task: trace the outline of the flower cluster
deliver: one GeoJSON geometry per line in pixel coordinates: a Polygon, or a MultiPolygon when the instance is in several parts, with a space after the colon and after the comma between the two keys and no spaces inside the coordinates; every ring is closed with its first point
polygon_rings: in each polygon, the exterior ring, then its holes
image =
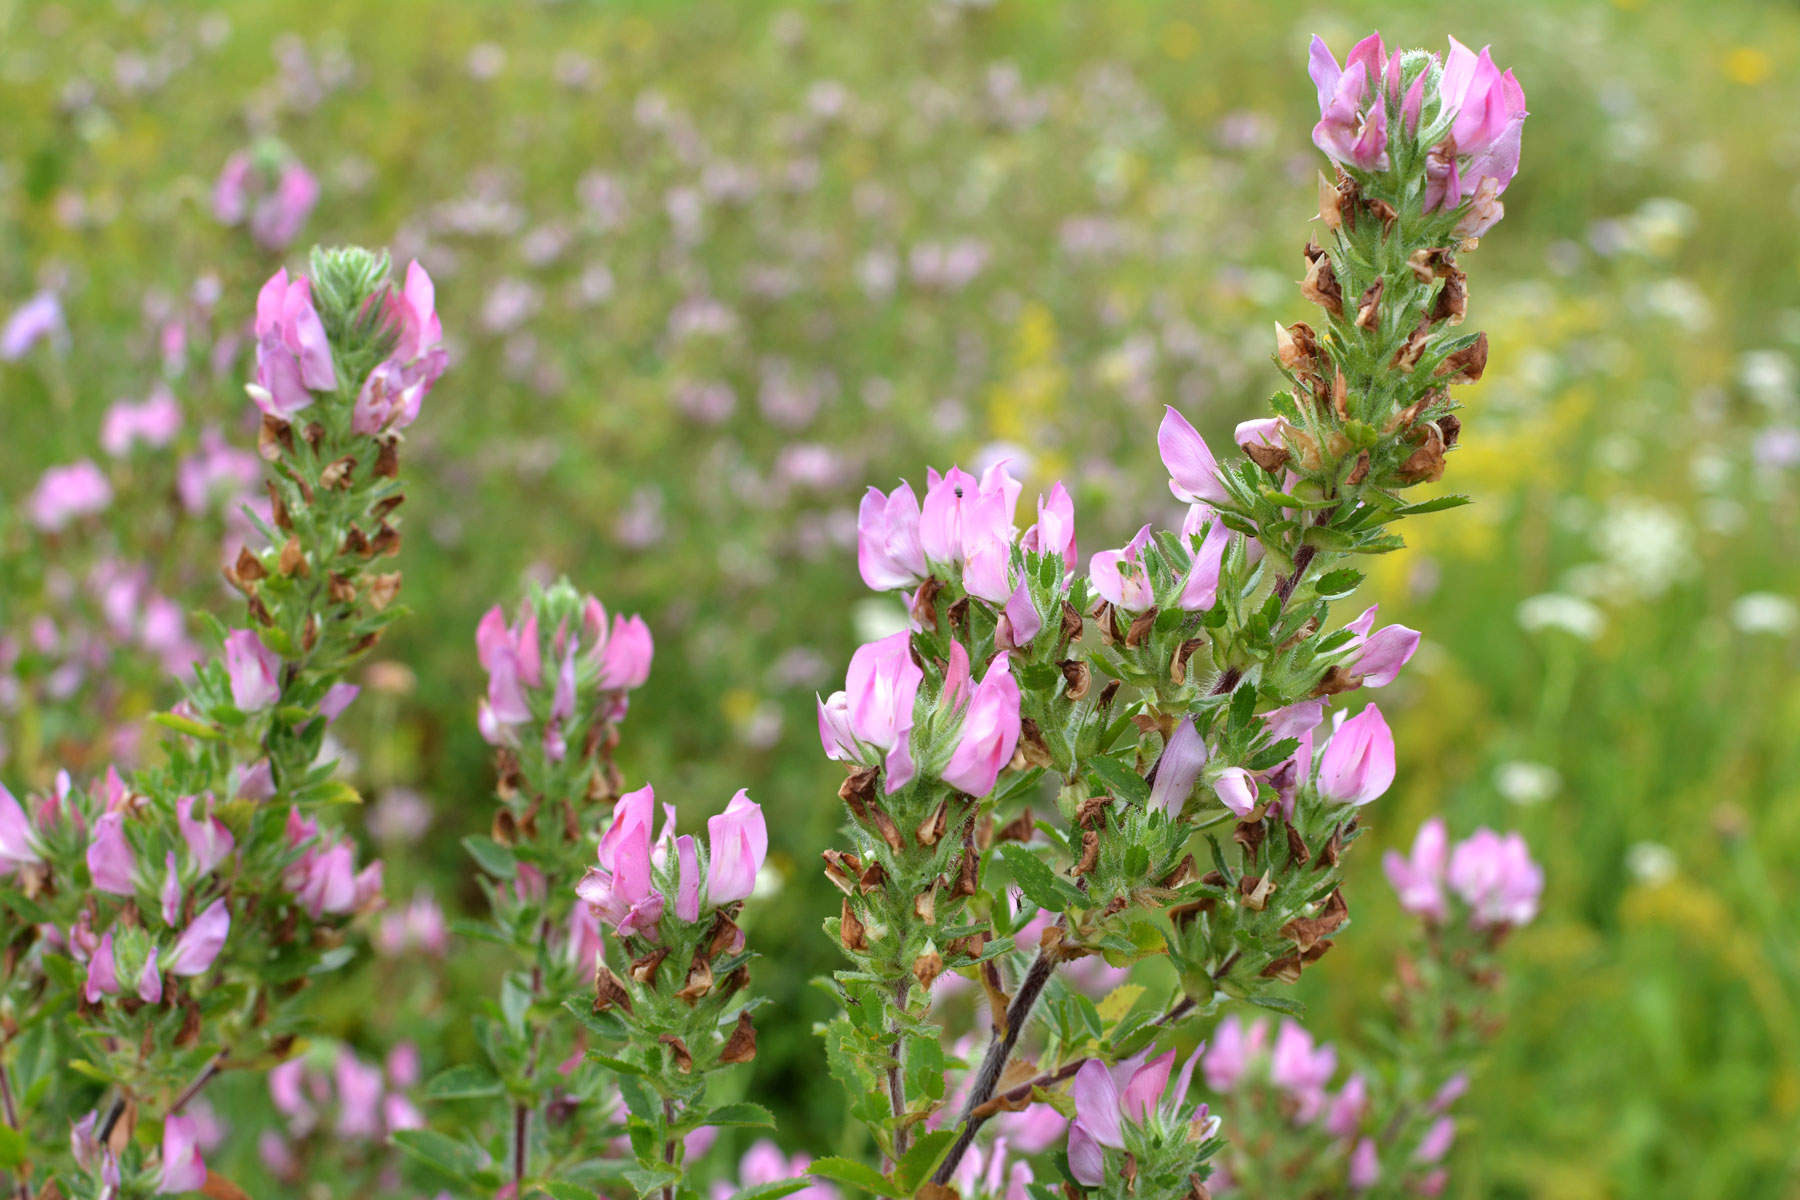
{"type": "Polygon", "coordinates": [[[1438,925],[1450,919],[1449,897],[1453,896],[1466,907],[1469,924],[1481,929],[1502,930],[1528,924],[1536,915],[1545,880],[1521,835],[1515,832],[1502,835],[1484,827],[1452,847],[1443,820],[1434,817],[1419,828],[1409,855],[1389,850],[1383,860],[1383,867],[1405,910],[1438,925]]]}
{"type": "Polygon", "coordinates": [[[212,206],[214,216],[225,225],[246,225],[257,244],[266,250],[279,251],[292,242],[304,225],[319,197],[319,184],[313,173],[278,143],[266,142],[251,150],[236,152],[228,158],[213,187],[212,206]]]}
{"type": "Polygon", "coordinates": [[[599,600],[583,597],[578,622],[564,616],[554,628],[541,628],[536,613],[528,607],[510,627],[501,608],[490,608],[477,629],[478,659],[488,675],[487,693],[480,707],[479,728],[492,746],[517,745],[518,730],[529,725],[541,728],[540,744],[548,760],[562,761],[572,733],[579,738],[587,729],[574,725],[578,695],[603,694],[591,709],[601,720],[614,725],[625,716],[629,692],[648,680],[654,643],[647,626],[639,616],[609,618],[599,600]]]}

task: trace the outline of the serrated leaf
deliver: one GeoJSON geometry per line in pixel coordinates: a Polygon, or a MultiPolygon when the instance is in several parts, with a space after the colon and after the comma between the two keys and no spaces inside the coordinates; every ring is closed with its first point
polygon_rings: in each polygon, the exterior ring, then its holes
{"type": "Polygon", "coordinates": [[[1145,988],[1141,985],[1127,983],[1117,987],[1100,1001],[1096,1007],[1098,1013],[1104,1022],[1110,1025],[1122,1019],[1133,1007],[1139,998],[1144,994],[1145,988]]]}
{"type": "Polygon", "coordinates": [[[1246,1001],[1257,1006],[1297,1018],[1303,1018],[1307,1009],[1303,1004],[1289,997],[1272,994],[1245,995],[1246,1001]]]}
{"type": "Polygon", "coordinates": [[[1362,582],[1364,578],[1363,573],[1352,568],[1346,567],[1331,571],[1320,577],[1314,584],[1314,591],[1322,597],[1329,599],[1339,598],[1353,592],[1362,582]]]}
{"type": "Polygon", "coordinates": [[[812,1162],[808,1170],[810,1175],[833,1182],[845,1184],[894,1200],[904,1200],[906,1191],[898,1187],[874,1168],[860,1162],[840,1157],[830,1157],[812,1162]]]}
{"type": "Polygon", "coordinates": [[[1000,846],[1000,855],[1007,865],[1014,881],[1029,901],[1044,910],[1059,913],[1069,906],[1071,900],[1069,893],[1073,892],[1076,900],[1080,900],[1080,893],[1060,881],[1052,870],[1025,847],[1016,843],[1005,843],[1000,846]]]}
{"type": "Polygon", "coordinates": [[[723,1105],[705,1114],[702,1124],[715,1127],[774,1127],[774,1116],[768,1109],[751,1102],[736,1102],[723,1105]]]}
{"type": "Polygon", "coordinates": [[[394,1132],[391,1136],[392,1142],[405,1153],[438,1171],[464,1183],[472,1182],[471,1178],[484,1164],[484,1156],[471,1146],[430,1129],[413,1129],[394,1132]]]}
{"type": "Polygon", "coordinates": [[[1142,805],[1147,803],[1151,792],[1150,787],[1137,772],[1116,759],[1106,756],[1096,756],[1087,762],[1089,773],[1094,776],[1110,791],[1126,801],[1142,805]]]}
{"type": "MultiPolygon", "coordinates": [[[[812,1186],[807,1178],[778,1181],[744,1189],[733,1194],[732,1200],[775,1200],[812,1186]]],[[[581,1200],[591,1200],[591,1196],[584,1194],[581,1200]]]]}
{"type": "Polygon", "coordinates": [[[511,879],[516,875],[517,867],[516,859],[510,850],[489,838],[471,834],[462,840],[463,846],[485,872],[503,879],[511,879]]]}
{"type": "Polygon", "coordinates": [[[432,1077],[422,1089],[425,1100],[443,1100],[464,1099],[496,1095],[502,1091],[500,1081],[489,1072],[477,1066],[465,1064],[451,1067],[432,1077]]]}
{"type": "Polygon", "coordinates": [[[912,1192],[925,1180],[943,1157],[957,1136],[957,1131],[952,1128],[922,1133],[896,1166],[895,1181],[907,1192],[912,1192]]]}
{"type": "Polygon", "coordinates": [[[1426,501],[1401,506],[1393,510],[1394,516],[1414,516],[1443,511],[1463,506],[1473,502],[1469,495],[1454,494],[1434,498],[1426,501]]]}

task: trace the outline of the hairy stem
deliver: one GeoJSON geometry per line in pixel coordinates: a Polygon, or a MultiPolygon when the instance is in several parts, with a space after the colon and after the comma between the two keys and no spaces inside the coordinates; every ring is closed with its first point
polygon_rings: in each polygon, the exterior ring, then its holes
{"type": "MultiPolygon", "coordinates": [[[[668,1138],[665,1142],[663,1150],[663,1161],[672,1168],[675,1164],[678,1148],[677,1142],[672,1138],[668,1138]]],[[[673,1099],[665,1098],[663,1102],[665,1125],[672,1125],[675,1119],[676,1109],[673,1099]]],[[[673,1184],[665,1184],[661,1191],[662,1200],[674,1200],[675,1190],[673,1184]]]]}
{"type": "MultiPolygon", "coordinates": [[[[905,1092],[904,1071],[904,1037],[900,1027],[900,1017],[896,1016],[892,1030],[893,1038],[892,1063],[887,1069],[886,1080],[891,1110],[895,1119],[894,1150],[896,1158],[905,1154],[911,1143],[910,1129],[901,1123],[907,1112],[908,1104],[905,1092]]],[[[904,1012],[910,990],[910,979],[903,979],[894,985],[894,1001],[897,1008],[904,1012]]]]}
{"type": "Polygon", "coordinates": [[[223,1068],[226,1052],[220,1050],[209,1062],[199,1075],[179,1093],[170,1106],[168,1114],[172,1116],[180,1114],[185,1107],[219,1075],[223,1068]]]}

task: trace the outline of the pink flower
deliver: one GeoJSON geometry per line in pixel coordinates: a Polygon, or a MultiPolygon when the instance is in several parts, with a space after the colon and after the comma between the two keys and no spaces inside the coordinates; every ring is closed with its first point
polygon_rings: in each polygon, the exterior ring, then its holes
{"type": "Polygon", "coordinates": [[[712,905],[723,905],[747,898],[753,891],[758,873],[767,855],[768,841],[766,827],[760,806],[749,800],[746,790],[739,790],[724,811],[708,819],[709,858],[706,885],[707,902],[712,905]]]}
{"type": "Polygon", "coordinates": [[[83,994],[87,1004],[97,1004],[103,995],[117,994],[119,987],[112,934],[110,928],[101,938],[100,942],[89,957],[83,994]]]}
{"type": "Polygon", "coordinates": [[[1450,887],[1470,906],[1473,923],[1481,927],[1518,927],[1529,923],[1535,918],[1544,884],[1543,870],[1532,860],[1527,843],[1518,832],[1502,835],[1483,827],[1455,847],[1450,856],[1447,875],[1450,887]]]}
{"type": "Polygon", "coordinates": [[[352,430],[367,435],[406,428],[417,419],[424,399],[447,365],[448,355],[441,345],[441,324],[435,310],[435,288],[427,272],[416,260],[409,264],[403,289],[389,291],[384,300],[387,322],[396,340],[394,352],[371,371],[359,390],[352,412],[352,430]]]}
{"type": "Polygon", "coordinates": [[[1456,1129],[1453,1118],[1445,1116],[1438,1119],[1428,1128],[1415,1151],[1413,1157],[1416,1162],[1428,1164],[1440,1161],[1447,1155],[1454,1141],[1456,1129]]]}
{"type": "MultiPolygon", "coordinates": [[[[1160,1112],[1169,1118],[1182,1110],[1193,1071],[1202,1058],[1203,1046],[1186,1061],[1172,1088],[1168,1082],[1175,1057],[1174,1049],[1147,1063],[1142,1056],[1121,1063],[1112,1072],[1096,1059],[1087,1060],[1077,1073],[1069,1091],[1078,1113],[1068,1129],[1068,1159],[1071,1176],[1086,1186],[1099,1186],[1105,1179],[1104,1147],[1124,1150],[1124,1123],[1145,1124],[1160,1112]]],[[[1211,1128],[1204,1104],[1188,1119],[1198,1130],[1211,1128]]]]}
{"type": "Polygon", "coordinates": [[[292,160],[282,168],[273,191],[259,200],[250,218],[251,233],[257,242],[266,250],[279,250],[289,244],[297,235],[316,202],[319,190],[316,178],[301,164],[292,160]]]}
{"type": "Polygon", "coordinates": [[[1360,714],[1343,722],[1333,734],[1321,757],[1318,775],[1318,793],[1328,801],[1356,806],[1366,805],[1385,793],[1395,777],[1395,752],[1391,731],[1376,706],[1370,703],[1360,714]]]}
{"type": "Polygon", "coordinates": [[[1026,551],[1060,556],[1066,566],[1074,564],[1078,558],[1073,501],[1064,485],[1060,481],[1038,499],[1037,522],[1022,535],[1019,543],[1026,551]]]}
{"type": "Polygon", "coordinates": [[[1000,771],[1012,758],[1021,730],[1019,688],[1011,673],[1009,659],[1003,655],[994,660],[967,705],[958,742],[940,776],[945,782],[973,796],[983,796],[993,790],[1000,771]]]}
{"type": "Polygon", "coordinates": [[[335,1059],[332,1072],[339,1108],[335,1129],[339,1136],[366,1140],[379,1138],[383,1132],[381,1104],[385,1089],[385,1081],[380,1067],[362,1061],[346,1048],[342,1048],[335,1059]]]}
{"type": "Polygon", "coordinates": [[[165,967],[170,974],[186,977],[199,976],[211,968],[225,944],[230,928],[230,911],[224,898],[215,900],[194,919],[178,938],[165,967]]]}
{"type": "Polygon", "coordinates": [[[1216,601],[1224,554],[1230,543],[1232,534],[1216,516],[1210,522],[1200,546],[1195,550],[1190,570],[1176,603],[1185,611],[1196,612],[1210,610],[1216,601]]]}
{"type": "Polygon", "coordinates": [[[1158,431],[1158,447],[1163,462],[1170,475],[1170,489],[1177,499],[1190,503],[1222,504],[1229,501],[1229,495],[1219,478],[1217,461],[1204,440],[1187,420],[1172,407],[1167,407],[1158,431]]]}
{"type": "Polygon", "coordinates": [[[1434,817],[1423,823],[1417,832],[1409,858],[1390,849],[1383,857],[1384,873],[1397,894],[1403,910],[1436,922],[1446,919],[1446,902],[1443,886],[1448,854],[1447,833],[1442,819],[1434,817]]]}
{"type": "Polygon", "coordinates": [[[246,713],[261,711],[274,705],[281,695],[279,679],[281,659],[263,643],[257,634],[248,630],[237,630],[227,635],[224,642],[224,655],[233,701],[237,708],[246,713]]]}
{"type": "Polygon", "coordinates": [[[180,428],[182,418],[180,408],[172,392],[164,384],[158,384],[146,399],[136,404],[121,400],[112,405],[103,418],[100,440],[102,447],[111,457],[123,457],[138,443],[154,448],[166,446],[180,428]]]}
{"type": "Polygon", "coordinates": [[[955,466],[941,478],[934,469],[928,472],[928,487],[921,509],[919,529],[920,544],[929,565],[951,569],[961,565],[974,548],[993,541],[1011,543],[1013,530],[1012,517],[1022,485],[1010,476],[1003,460],[989,468],[979,480],[955,466]]]}
{"type": "Polygon", "coordinates": [[[253,165],[248,152],[240,151],[233,154],[227,159],[215,184],[212,205],[215,217],[224,224],[233,225],[242,220],[246,211],[248,190],[253,165]]]}
{"type": "Polygon", "coordinates": [[[1216,1028],[1204,1057],[1204,1073],[1208,1088],[1217,1094],[1232,1090],[1248,1069],[1251,1063],[1263,1053],[1267,1046],[1268,1026],[1266,1021],[1258,1020],[1246,1027],[1236,1015],[1227,1016],[1216,1028]]]}
{"type": "Polygon", "coordinates": [[[1150,808],[1173,818],[1179,817],[1209,756],[1209,750],[1191,718],[1184,718],[1170,736],[1157,763],[1148,804],[1150,808]]]}
{"type": "Polygon", "coordinates": [[[598,844],[598,867],[589,870],[577,886],[579,896],[593,906],[599,918],[621,935],[654,938],[665,903],[652,878],[654,790],[648,785],[621,798],[615,808],[612,822],[598,844]]]}
{"type": "Polygon", "coordinates": [[[1355,1134],[1369,1109],[1369,1090],[1367,1082],[1362,1074],[1356,1073],[1350,1076],[1336,1095],[1331,1098],[1324,1115],[1324,1127],[1333,1137],[1348,1138],[1355,1134]]]}
{"type": "Polygon", "coordinates": [[[909,485],[902,483],[888,495],[871,486],[866,493],[858,511],[858,567],[865,584],[876,592],[911,588],[922,582],[929,574],[920,537],[920,506],[909,485]]]}
{"type": "Polygon", "coordinates": [[[885,752],[886,791],[892,793],[911,779],[914,769],[909,747],[917,692],[923,681],[923,671],[911,656],[910,634],[903,631],[860,647],[852,656],[844,690],[819,703],[820,736],[827,756],[838,761],[865,763],[867,748],[885,752]]]}
{"type": "Polygon", "coordinates": [[[653,639],[648,626],[638,615],[627,617],[615,617],[612,629],[601,657],[600,685],[605,688],[619,690],[636,689],[647,681],[654,653],[653,639]]]}
{"type": "Polygon", "coordinates": [[[1258,796],[1258,788],[1254,777],[1242,767],[1228,767],[1219,773],[1212,786],[1221,803],[1237,817],[1246,818],[1255,808],[1258,796]]]}
{"type": "Polygon", "coordinates": [[[106,476],[92,461],[84,459],[70,464],[46,469],[26,503],[32,523],[42,530],[54,532],[62,529],[75,519],[103,511],[113,500],[113,490],[106,476]]]}
{"type": "Polygon", "coordinates": [[[205,1184],[208,1172],[202,1158],[199,1142],[200,1127],[198,1121],[193,1117],[171,1116],[165,1120],[161,1150],[162,1164],[156,1190],[161,1194],[180,1194],[198,1190],[205,1184]]]}
{"type": "Polygon", "coordinates": [[[1402,625],[1389,625],[1370,633],[1379,606],[1371,606],[1346,627],[1355,637],[1348,647],[1356,652],[1347,669],[1366,686],[1382,687],[1392,682],[1415,653],[1420,641],[1420,633],[1402,625]]]}
{"type": "Polygon", "coordinates": [[[29,818],[17,800],[4,786],[0,784],[0,875],[10,874],[19,867],[34,865],[42,861],[38,846],[38,839],[29,818]]]}
{"type": "Polygon", "coordinates": [[[677,919],[690,923],[698,921],[700,908],[700,880],[697,847],[693,836],[683,835],[674,840],[678,866],[677,875],[678,884],[675,911],[677,919]]]}
{"type": "Polygon", "coordinates": [[[1365,1191],[1373,1187],[1380,1179],[1381,1173],[1376,1145],[1372,1138],[1364,1137],[1358,1141],[1351,1155],[1347,1170],[1347,1183],[1355,1191],[1365,1191]]]}
{"type": "Polygon", "coordinates": [[[1516,175],[1521,155],[1522,125],[1527,114],[1524,93],[1511,71],[1499,72],[1486,47],[1477,55],[1452,37],[1438,89],[1442,114],[1455,114],[1445,138],[1430,149],[1427,161],[1426,211],[1450,211],[1474,197],[1472,228],[1457,227],[1464,236],[1479,236],[1504,213],[1498,199],[1516,175]]]}
{"type": "Polygon", "coordinates": [[[1005,603],[1002,616],[1005,637],[1001,640],[1001,632],[997,629],[996,638],[1013,647],[1027,647],[1042,629],[1043,622],[1026,583],[1022,578],[1005,603]]]}
{"type": "Polygon", "coordinates": [[[1096,593],[1121,611],[1137,613],[1146,611],[1155,604],[1153,589],[1141,557],[1150,536],[1151,526],[1146,523],[1123,549],[1096,552],[1090,564],[1090,580],[1096,593]]]}
{"type": "Polygon", "coordinates": [[[509,728],[529,722],[533,718],[525,689],[540,687],[543,681],[541,650],[535,613],[527,611],[516,627],[508,627],[502,608],[495,606],[486,613],[478,625],[476,636],[478,660],[489,676],[487,692],[481,706],[478,724],[485,739],[492,744],[507,744],[510,739],[509,728]]]}
{"type": "Polygon", "coordinates": [[[1382,86],[1389,62],[1379,34],[1371,34],[1352,49],[1341,70],[1327,45],[1315,35],[1311,46],[1309,72],[1316,86],[1321,117],[1313,132],[1314,143],[1336,163],[1365,170],[1385,170],[1389,167],[1386,100],[1382,86]]]}
{"type": "Polygon", "coordinates": [[[1323,1109],[1325,1090],[1336,1068],[1337,1058],[1335,1050],[1327,1045],[1315,1047],[1313,1040],[1303,1027],[1290,1019],[1281,1023],[1270,1055],[1270,1081],[1288,1093],[1298,1102],[1297,1123],[1308,1123],[1323,1109]]]}
{"type": "Polygon", "coordinates": [[[971,595],[995,605],[1004,605],[1015,591],[1015,583],[1012,571],[1012,541],[993,538],[981,542],[968,550],[962,574],[963,588],[971,595]]]}
{"type": "Polygon", "coordinates": [[[0,332],[0,361],[17,362],[40,341],[47,339],[61,348],[67,341],[67,329],[61,305],[54,292],[44,291],[36,294],[14,311],[0,332]]]}
{"type": "Polygon", "coordinates": [[[280,270],[265,283],[258,296],[254,332],[257,339],[257,373],[251,396],[264,413],[285,420],[312,404],[312,393],[336,389],[337,381],[331,350],[322,324],[310,298],[310,282],[303,276],[289,280],[285,270],[280,270]]]}
{"type": "Polygon", "coordinates": [[[86,860],[94,888],[120,896],[132,896],[135,892],[134,876],[136,871],[135,856],[123,830],[124,813],[110,810],[96,820],[86,854],[86,860]]]}

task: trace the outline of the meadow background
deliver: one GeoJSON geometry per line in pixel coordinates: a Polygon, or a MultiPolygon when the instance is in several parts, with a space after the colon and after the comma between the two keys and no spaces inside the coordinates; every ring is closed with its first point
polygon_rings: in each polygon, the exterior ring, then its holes
{"type": "MultiPolygon", "coordinates": [[[[491,767],[475,728],[474,622],[531,577],[566,575],[654,628],[657,662],[626,723],[621,762],[694,818],[745,785],[770,813],[779,889],[754,916],[758,984],[791,1018],[767,1021],[749,1089],[784,1111],[789,1149],[853,1148],[809,1025],[826,1001],[807,981],[836,958],[817,923],[833,907],[815,857],[837,820],[837,770],[818,753],[811,698],[836,686],[853,645],[894,619],[856,578],[853,509],[864,485],[1010,453],[1030,486],[1072,480],[1084,553],[1113,544],[1170,503],[1152,438],[1164,402],[1221,438],[1273,388],[1271,323],[1305,317],[1295,281],[1315,199],[1306,39],[1316,30],[1341,51],[1373,25],[1401,44],[1488,43],[1525,85],[1532,113],[1506,219],[1470,261],[1471,319],[1494,346],[1445,484],[1478,503],[1412,523],[1410,548],[1377,562],[1364,591],[1427,638],[1412,671],[1384,697],[1402,753],[1400,782],[1372,813],[1378,846],[1405,843],[1424,816],[1522,829],[1548,870],[1545,916],[1515,940],[1507,1030],[1469,1102],[1452,1195],[1508,1197],[1800,1197],[1800,122],[1800,5],[1746,0],[1319,4],[1280,0],[934,3],[241,2],[225,5],[0,0],[0,320],[44,288],[60,296],[68,331],[0,368],[0,775],[17,791],[140,752],[109,729],[174,698],[148,651],[77,631],[129,625],[90,585],[126,546],[182,609],[228,609],[216,574],[221,506],[187,513],[150,459],[108,459],[97,443],[106,407],[166,382],[183,409],[182,454],[213,428],[247,446],[255,429],[230,343],[262,279],[313,241],[387,245],[433,272],[453,364],[409,436],[405,622],[362,674],[366,698],[343,733],[395,908],[426,894],[455,916],[482,907],[458,839],[488,826],[491,767]],[[213,218],[210,192],[228,155],[278,140],[319,176],[320,201],[285,256],[213,218]],[[50,537],[21,512],[44,467],[84,458],[105,464],[118,496],[105,515],[50,537]],[[193,308],[196,286],[219,297],[176,362],[159,330],[193,308]]],[[[418,949],[363,953],[319,1007],[330,1034],[372,1057],[404,1036],[418,1045],[426,1074],[473,1053],[463,1015],[494,992],[479,952],[447,962],[418,949]]],[[[1317,1033],[1354,1041],[1400,936],[1374,852],[1357,855],[1358,929],[1303,987],[1317,1033]]],[[[218,1089],[234,1179],[257,1179],[255,1133],[275,1120],[256,1082],[218,1089]]]]}

